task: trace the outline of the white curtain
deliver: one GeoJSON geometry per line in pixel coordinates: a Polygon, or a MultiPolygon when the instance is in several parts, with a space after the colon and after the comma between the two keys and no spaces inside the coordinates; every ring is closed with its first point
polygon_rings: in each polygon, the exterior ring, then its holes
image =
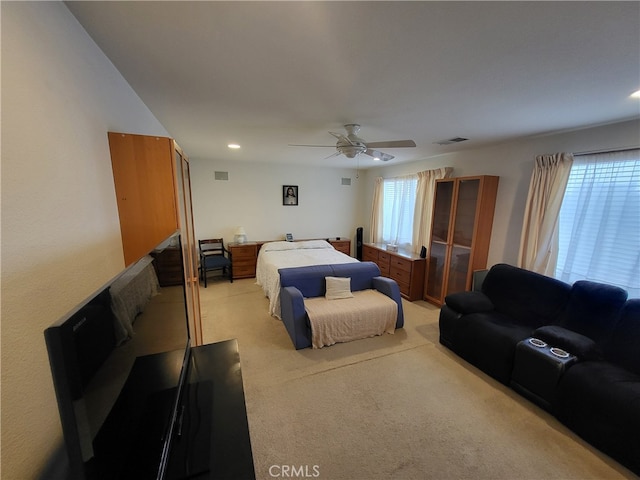
{"type": "Polygon", "coordinates": [[[383,206],[383,178],[378,176],[375,180],[373,198],[370,225],[370,243],[382,243],[382,230],[383,206]]]}
{"type": "Polygon", "coordinates": [[[541,155],[536,157],[535,164],[531,179],[524,217],[518,263],[520,267],[546,275],[554,276],[558,251],[558,220],[564,194],[573,161],[573,155],[569,153],[558,153],[551,155],[541,155]]]}
{"type": "Polygon", "coordinates": [[[559,254],[555,277],[568,283],[584,279],[612,284],[626,289],[632,298],[640,297],[640,149],[576,156],[569,179],[560,215],[559,254]]]}
{"type": "Polygon", "coordinates": [[[437,179],[448,178],[453,171],[453,167],[443,167],[437,169],[419,172],[417,185],[416,202],[414,213],[414,224],[412,246],[414,253],[418,254],[422,246],[428,246],[431,233],[433,208],[433,204],[435,196],[435,187],[437,179]]]}

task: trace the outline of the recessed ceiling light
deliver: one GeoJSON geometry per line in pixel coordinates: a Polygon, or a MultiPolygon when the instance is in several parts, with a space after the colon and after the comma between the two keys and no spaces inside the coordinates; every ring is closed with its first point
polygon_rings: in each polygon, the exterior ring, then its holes
{"type": "Polygon", "coordinates": [[[232,144],[228,144],[228,148],[233,149],[237,149],[241,148],[239,144],[231,143],[232,144]]]}
{"type": "Polygon", "coordinates": [[[640,90],[639,90],[635,92],[630,95],[633,98],[640,98],[640,90]]]}

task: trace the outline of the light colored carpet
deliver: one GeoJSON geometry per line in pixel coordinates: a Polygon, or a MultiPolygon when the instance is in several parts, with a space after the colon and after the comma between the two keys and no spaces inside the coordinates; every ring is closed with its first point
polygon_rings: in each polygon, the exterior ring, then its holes
{"type": "Polygon", "coordinates": [[[268,315],[268,301],[253,279],[230,282],[213,280],[207,289],[200,288],[204,337],[207,343],[233,338],[238,338],[256,474],[258,479],[286,478],[357,479],[599,479],[636,478],[627,470],[581,440],[553,417],[457,357],[438,343],[438,309],[424,302],[404,302],[405,326],[396,333],[313,350],[295,350],[281,321],[268,315]]]}

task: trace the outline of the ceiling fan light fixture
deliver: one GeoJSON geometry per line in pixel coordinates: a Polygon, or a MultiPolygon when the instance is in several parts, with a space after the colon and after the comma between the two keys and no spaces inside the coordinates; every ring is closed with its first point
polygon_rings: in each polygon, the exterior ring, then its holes
{"type": "Polygon", "coordinates": [[[341,145],[337,146],[337,150],[342,154],[348,158],[354,158],[365,151],[366,147],[363,145],[359,145],[341,145]]]}

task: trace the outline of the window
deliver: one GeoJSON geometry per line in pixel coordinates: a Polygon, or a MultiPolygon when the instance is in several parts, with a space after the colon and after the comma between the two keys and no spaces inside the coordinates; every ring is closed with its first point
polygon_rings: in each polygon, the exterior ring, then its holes
{"type": "Polygon", "coordinates": [[[559,226],[559,251],[555,277],[569,283],[584,279],[616,285],[626,289],[630,298],[640,298],[640,149],[609,153],[577,156],[574,160],[560,213],[559,226]]]}
{"type": "Polygon", "coordinates": [[[406,247],[411,245],[413,234],[413,222],[416,199],[417,183],[417,174],[389,179],[385,179],[383,183],[383,205],[382,234],[383,242],[395,244],[406,247]]]}

